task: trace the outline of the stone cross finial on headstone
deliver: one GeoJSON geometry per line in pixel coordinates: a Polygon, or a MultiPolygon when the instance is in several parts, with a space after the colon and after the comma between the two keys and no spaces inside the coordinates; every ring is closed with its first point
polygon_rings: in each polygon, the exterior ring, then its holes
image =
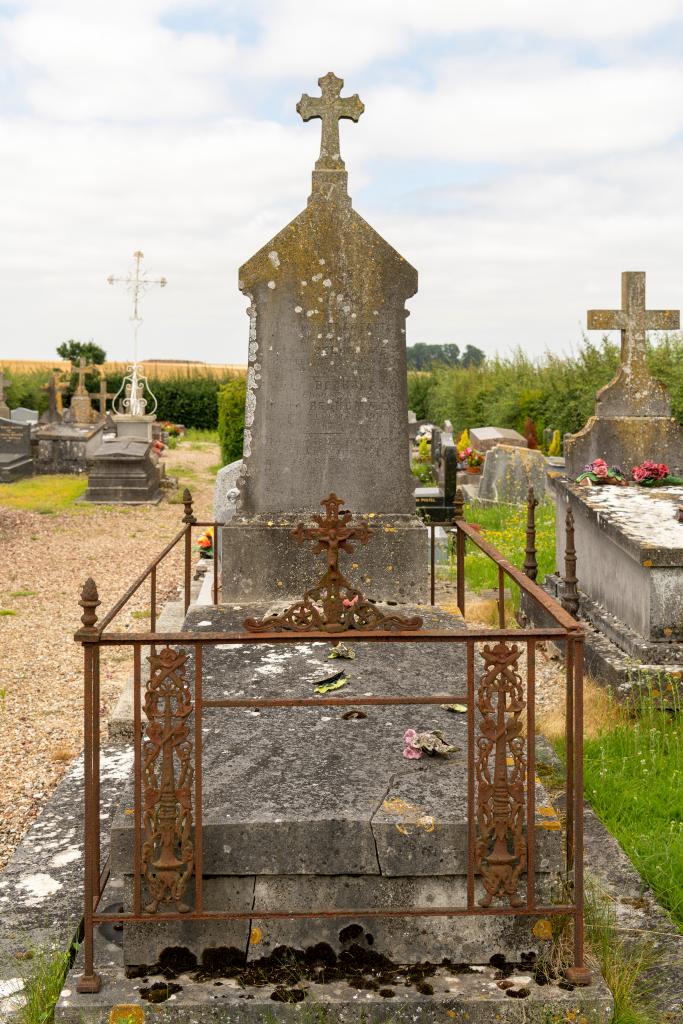
{"type": "Polygon", "coordinates": [[[48,401],[47,422],[54,422],[58,420],[61,412],[59,400],[61,396],[61,391],[65,389],[66,385],[59,383],[59,375],[54,371],[50,376],[46,385],[40,389],[48,394],[48,401]]]}
{"type": "Polygon", "coordinates": [[[647,365],[647,332],[651,330],[677,330],[681,324],[679,310],[647,310],[645,298],[646,278],[645,272],[622,272],[622,308],[618,310],[589,310],[587,314],[587,327],[591,330],[621,330],[621,355],[620,366],[616,376],[598,395],[600,412],[613,411],[617,414],[628,415],[628,406],[635,407],[647,400],[656,399],[651,411],[655,414],[663,414],[658,407],[663,403],[656,401],[661,386],[651,378],[647,365]]]}
{"type": "Polygon", "coordinates": [[[364,111],[364,105],[357,94],[343,99],[340,95],[344,81],[336,76],[332,71],[318,80],[322,96],[316,98],[304,93],[295,108],[304,121],[320,117],[322,125],[320,156],[315,165],[318,170],[342,170],[345,166],[340,154],[339,119],[350,119],[357,122],[364,111]]]}
{"type": "Polygon", "coordinates": [[[100,378],[100,386],[97,398],[100,416],[104,418],[107,411],[106,406],[107,400],[113,400],[116,396],[117,393],[108,392],[106,376],[103,373],[100,378]]]}
{"type": "Polygon", "coordinates": [[[78,382],[75,394],[79,395],[83,395],[87,394],[87,390],[85,387],[85,376],[89,373],[100,368],[95,364],[86,364],[85,358],[81,355],[78,365],[72,364],[72,370],[78,373],[78,382]]]}

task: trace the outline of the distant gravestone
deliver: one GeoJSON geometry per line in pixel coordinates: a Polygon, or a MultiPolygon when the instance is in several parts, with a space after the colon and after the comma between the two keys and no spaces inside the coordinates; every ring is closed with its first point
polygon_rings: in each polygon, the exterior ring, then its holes
{"type": "Polygon", "coordinates": [[[678,330],[681,316],[677,310],[647,310],[645,297],[646,277],[645,272],[623,272],[622,277],[622,308],[618,310],[589,310],[587,320],[588,329],[604,331],[618,329],[621,333],[621,355],[619,368],[613,380],[597,393],[595,413],[580,432],[565,438],[564,451],[568,476],[575,478],[585,466],[599,458],[619,467],[629,476],[632,467],[647,459],[666,463],[675,476],[683,473],[683,433],[671,413],[671,401],[665,386],[652,377],[647,365],[647,332],[651,330],[678,330]]]}
{"type": "Polygon", "coordinates": [[[234,515],[236,508],[236,503],[239,493],[237,489],[237,482],[242,469],[243,461],[239,459],[221,468],[217,473],[214,492],[214,520],[218,523],[228,522],[234,515]]]}
{"type": "Polygon", "coordinates": [[[31,429],[29,424],[25,424],[4,418],[0,418],[0,482],[9,483],[32,474],[33,470],[33,461],[31,457],[31,429]]]}
{"type": "Polygon", "coordinates": [[[35,410],[23,407],[19,407],[12,410],[10,414],[10,419],[14,422],[22,424],[33,424],[38,422],[39,418],[39,414],[37,410],[35,410]]]}
{"type": "Polygon", "coordinates": [[[510,446],[527,448],[526,438],[513,429],[493,427],[472,428],[469,432],[471,447],[484,454],[500,444],[510,446]]]}
{"type": "Polygon", "coordinates": [[[487,454],[478,494],[478,499],[484,502],[495,502],[521,504],[527,501],[529,487],[533,487],[536,496],[540,499],[545,494],[547,477],[546,459],[540,451],[516,446],[498,445],[487,454]]]}
{"type": "Polygon", "coordinates": [[[99,371],[100,367],[95,364],[87,365],[85,358],[81,357],[77,365],[72,364],[72,370],[78,374],[78,380],[76,389],[71,399],[69,410],[69,420],[77,425],[87,425],[92,423],[96,416],[93,410],[91,397],[85,386],[85,375],[92,371],[99,371]]]}
{"type": "Polygon", "coordinates": [[[349,571],[349,578],[374,599],[410,600],[426,598],[426,536],[417,516],[405,432],[408,411],[405,340],[406,302],[417,290],[417,271],[354,211],[347,189],[347,173],[339,151],[339,118],[358,120],[364,109],[358,96],[340,97],[343,81],[331,73],[320,79],[321,97],[303,96],[297,107],[303,119],[322,119],[322,140],[307,208],[264,246],[240,270],[240,289],[251,301],[243,467],[236,515],[222,531],[223,600],[296,597],[317,579],[314,556],[304,548],[293,549],[290,534],[305,513],[318,512],[320,499],[333,490],[353,513],[374,517],[375,543],[349,571]]]}

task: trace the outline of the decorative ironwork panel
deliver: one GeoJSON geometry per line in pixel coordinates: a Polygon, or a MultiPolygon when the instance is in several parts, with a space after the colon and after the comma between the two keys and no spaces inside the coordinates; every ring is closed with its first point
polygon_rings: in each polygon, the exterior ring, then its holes
{"type": "Polygon", "coordinates": [[[510,906],[521,906],[524,902],[518,892],[519,877],[526,867],[527,845],[525,830],[526,806],[525,786],[527,769],[522,714],[526,706],[523,682],[517,668],[520,652],[518,646],[501,641],[492,646],[485,645],[481,651],[485,666],[477,691],[477,706],[481,716],[476,744],[475,766],[477,786],[477,836],[475,848],[475,863],[481,874],[486,894],[478,901],[482,907],[489,907],[494,899],[508,900],[510,906]]]}
{"type": "Polygon", "coordinates": [[[142,868],[151,899],[145,911],[155,914],[160,906],[175,903],[178,912],[187,912],[190,908],[182,900],[194,866],[194,852],[192,840],[193,746],[187,721],[193,710],[192,694],[185,678],[187,654],[165,646],[160,652],[149,657],[151,671],[145,694],[144,709],[147,720],[143,744],[143,786],[144,790],[142,868]]]}
{"type": "Polygon", "coordinates": [[[366,544],[373,532],[364,520],[352,525],[352,512],[342,509],[343,500],[332,493],[320,503],[325,509],[325,516],[313,514],[314,525],[306,527],[300,522],[290,535],[300,543],[312,541],[314,554],[326,554],[327,569],[315,587],[305,592],[302,600],[289,607],[282,614],[261,620],[249,618],[244,623],[246,629],[253,632],[284,631],[320,631],[338,633],[350,630],[419,630],[423,620],[416,616],[408,618],[382,612],[344,577],[339,567],[340,551],[350,555],[354,550],[351,540],[366,544]]]}

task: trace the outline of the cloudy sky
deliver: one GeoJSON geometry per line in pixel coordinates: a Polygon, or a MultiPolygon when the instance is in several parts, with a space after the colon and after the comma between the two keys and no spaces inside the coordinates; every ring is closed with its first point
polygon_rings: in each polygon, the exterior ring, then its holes
{"type": "Polygon", "coordinates": [[[237,289],[237,268],[304,206],[320,138],[319,122],[302,123],[294,108],[302,92],[317,94],[316,78],[332,69],[346,81],[344,95],[358,91],[367,109],[359,123],[342,122],[342,146],[355,208],[420,271],[420,291],[410,303],[408,341],[471,343],[491,354],[520,346],[533,354],[568,351],[580,342],[586,308],[618,305],[620,271],[647,270],[649,307],[683,306],[683,6],[679,0],[572,0],[487,0],[478,4],[441,0],[362,0],[312,4],[297,0],[23,0],[0,2],[0,358],[46,358],[65,338],[94,339],[114,358],[127,358],[131,349],[127,294],[106,284],[108,274],[128,271],[134,249],[143,249],[150,274],[167,276],[168,288],[149,292],[141,338],[143,356],[243,363],[247,346],[246,301],[237,289]]]}

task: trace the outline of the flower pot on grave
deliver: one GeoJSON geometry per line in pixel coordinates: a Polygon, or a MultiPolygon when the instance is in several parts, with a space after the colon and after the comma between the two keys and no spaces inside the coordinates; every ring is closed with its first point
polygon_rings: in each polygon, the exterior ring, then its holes
{"type": "Polygon", "coordinates": [[[482,470],[481,471],[481,466],[468,466],[466,472],[471,475],[480,475],[482,470]]]}

